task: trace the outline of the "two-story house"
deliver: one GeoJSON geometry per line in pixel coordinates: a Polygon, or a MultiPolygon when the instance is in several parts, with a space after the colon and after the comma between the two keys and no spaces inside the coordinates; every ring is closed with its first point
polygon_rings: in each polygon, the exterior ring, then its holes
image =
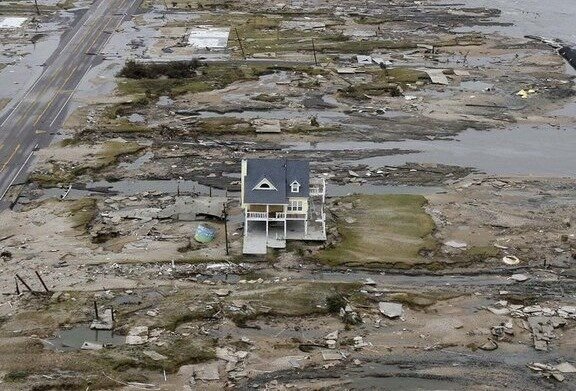
{"type": "Polygon", "coordinates": [[[323,180],[311,180],[308,161],[280,159],[248,159],[242,161],[241,178],[241,203],[244,210],[244,242],[243,253],[248,254],[265,254],[268,247],[275,248],[284,248],[287,240],[326,240],[325,217],[323,207],[325,199],[325,184],[323,180]]]}

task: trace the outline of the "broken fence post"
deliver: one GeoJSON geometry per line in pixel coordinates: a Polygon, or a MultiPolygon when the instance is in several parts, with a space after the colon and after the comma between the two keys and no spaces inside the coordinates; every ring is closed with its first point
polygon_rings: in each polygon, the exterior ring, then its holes
{"type": "Polygon", "coordinates": [[[244,50],[240,36],[237,29],[238,28],[234,28],[237,38],[239,43],[240,49],[242,53],[243,58],[246,59],[245,51],[244,50]]]}
{"type": "Polygon", "coordinates": [[[50,291],[45,283],[42,278],[39,272],[37,271],[35,271],[35,273],[40,281],[46,292],[50,292],[50,291]]]}
{"type": "Polygon", "coordinates": [[[15,275],[18,280],[20,280],[20,281],[31,293],[35,293],[34,292],[26,282],[17,274],[15,275]]]}

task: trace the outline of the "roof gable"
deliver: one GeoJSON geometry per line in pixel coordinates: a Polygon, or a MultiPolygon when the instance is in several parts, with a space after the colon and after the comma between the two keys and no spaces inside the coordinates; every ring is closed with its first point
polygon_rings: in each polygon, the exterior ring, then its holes
{"type": "Polygon", "coordinates": [[[252,190],[271,190],[275,191],[279,190],[266,178],[263,178],[261,181],[256,184],[252,190]]]}

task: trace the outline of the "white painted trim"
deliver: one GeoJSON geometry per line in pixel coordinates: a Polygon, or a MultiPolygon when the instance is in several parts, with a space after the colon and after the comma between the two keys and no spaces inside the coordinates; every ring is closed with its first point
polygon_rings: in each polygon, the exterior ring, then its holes
{"type": "Polygon", "coordinates": [[[290,189],[292,193],[298,193],[300,192],[300,188],[301,186],[299,182],[295,180],[290,184],[290,189]],[[294,190],[295,189],[297,190],[294,190]]]}
{"type": "Polygon", "coordinates": [[[272,190],[277,191],[277,189],[268,179],[264,178],[255,186],[254,187],[252,190],[272,190]],[[261,186],[265,184],[269,186],[269,188],[262,188],[261,186]]]}

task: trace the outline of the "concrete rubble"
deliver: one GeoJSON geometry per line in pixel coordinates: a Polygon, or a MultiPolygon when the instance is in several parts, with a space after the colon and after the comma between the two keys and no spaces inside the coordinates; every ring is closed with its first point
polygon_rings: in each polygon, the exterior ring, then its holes
{"type": "Polygon", "coordinates": [[[379,305],[379,310],[381,313],[389,318],[395,318],[402,317],[404,314],[403,306],[401,304],[389,302],[380,302],[379,305]]]}
{"type": "Polygon", "coordinates": [[[99,318],[93,320],[90,326],[91,329],[98,330],[112,330],[114,327],[114,319],[112,309],[105,309],[104,312],[100,313],[99,318]]]}
{"type": "Polygon", "coordinates": [[[166,360],[169,358],[155,351],[150,350],[146,350],[142,352],[144,355],[150,358],[155,361],[161,361],[166,360]]]}
{"type": "Polygon", "coordinates": [[[128,334],[126,337],[126,344],[131,345],[142,345],[148,342],[149,336],[149,330],[147,326],[135,326],[129,330],[128,334]]]}
{"type": "MultiPolygon", "coordinates": [[[[496,315],[525,319],[525,326],[532,334],[534,347],[536,350],[545,351],[549,350],[550,342],[556,338],[556,334],[554,330],[565,326],[568,320],[572,320],[576,319],[576,308],[571,306],[561,306],[556,309],[545,307],[538,305],[527,306],[511,304],[506,301],[499,301],[495,306],[484,307],[489,311],[496,315]]],[[[500,340],[504,340],[505,337],[514,335],[513,330],[513,325],[510,321],[498,326],[492,327],[492,332],[495,337],[500,340]]]]}

